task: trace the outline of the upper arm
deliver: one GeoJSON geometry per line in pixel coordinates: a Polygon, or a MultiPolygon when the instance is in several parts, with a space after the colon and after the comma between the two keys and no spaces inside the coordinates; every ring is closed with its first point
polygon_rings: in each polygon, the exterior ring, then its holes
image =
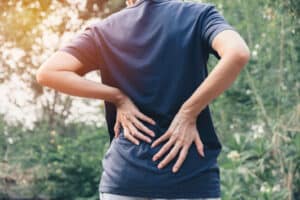
{"type": "Polygon", "coordinates": [[[85,65],[73,55],[67,52],[62,51],[58,50],[60,51],[57,51],[52,55],[43,63],[39,69],[39,72],[44,72],[46,75],[47,71],[71,71],[76,73],[82,76],[91,71],[97,70],[99,68],[95,65],[93,66],[89,66],[85,65]]]}
{"type": "Polygon", "coordinates": [[[227,30],[220,33],[213,39],[212,43],[212,47],[222,58],[226,53],[230,54],[234,54],[236,56],[243,58],[248,59],[250,53],[247,45],[243,38],[240,35],[240,34],[235,31],[229,30],[227,30]]]}
{"type": "Polygon", "coordinates": [[[218,58],[222,57],[227,50],[231,50],[240,51],[247,50],[247,46],[244,41],[233,26],[229,24],[216,8],[210,4],[206,4],[206,9],[201,13],[199,23],[200,21],[200,34],[203,46],[207,50],[205,51],[214,55],[218,58]]]}
{"type": "Polygon", "coordinates": [[[97,44],[95,39],[96,35],[92,27],[87,27],[74,37],[64,46],[57,51],[44,62],[39,70],[45,72],[49,70],[58,70],[72,71],[80,75],[83,75],[91,71],[98,70],[102,67],[104,63],[102,57],[100,53],[99,44],[97,44]]]}

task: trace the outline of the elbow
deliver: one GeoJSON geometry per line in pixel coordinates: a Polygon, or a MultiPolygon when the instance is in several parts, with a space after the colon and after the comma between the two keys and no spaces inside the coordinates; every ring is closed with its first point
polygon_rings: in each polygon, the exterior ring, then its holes
{"type": "Polygon", "coordinates": [[[241,48],[237,48],[239,49],[234,53],[238,63],[241,63],[241,67],[245,66],[249,61],[251,57],[251,53],[248,47],[249,46],[245,46],[241,48]]]}
{"type": "Polygon", "coordinates": [[[45,85],[46,83],[47,78],[45,77],[47,77],[46,74],[47,74],[44,69],[39,68],[36,73],[35,76],[37,83],[41,85],[45,85]]]}
{"type": "Polygon", "coordinates": [[[245,64],[248,63],[251,57],[251,53],[248,47],[240,53],[240,58],[245,64]]]}
{"type": "Polygon", "coordinates": [[[223,52],[220,53],[221,57],[230,59],[231,60],[235,63],[238,68],[242,68],[243,67],[247,64],[250,59],[251,55],[251,53],[247,45],[242,45],[238,44],[240,45],[235,45],[230,47],[223,52]]]}

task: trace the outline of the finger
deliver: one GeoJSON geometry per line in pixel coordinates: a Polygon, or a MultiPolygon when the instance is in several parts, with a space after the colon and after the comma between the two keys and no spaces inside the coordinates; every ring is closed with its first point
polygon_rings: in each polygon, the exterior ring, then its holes
{"type": "Polygon", "coordinates": [[[182,165],[184,161],[186,158],[189,148],[188,146],[184,146],[181,150],[178,158],[176,162],[173,167],[172,171],[175,173],[177,172],[182,165]]]}
{"type": "Polygon", "coordinates": [[[151,141],[151,139],[140,132],[133,126],[134,125],[130,123],[129,122],[128,127],[130,131],[131,135],[135,137],[145,141],[146,142],[150,143],[151,141]]]}
{"type": "Polygon", "coordinates": [[[159,163],[158,168],[160,169],[167,165],[177,154],[180,148],[182,147],[180,143],[175,143],[175,144],[172,149],[163,160],[159,163]]]}
{"type": "Polygon", "coordinates": [[[174,140],[170,139],[167,143],[163,145],[159,151],[153,156],[152,160],[155,161],[161,157],[163,155],[170,149],[174,142],[174,140]]]}
{"type": "Polygon", "coordinates": [[[196,146],[197,150],[200,155],[201,156],[205,157],[204,153],[203,144],[198,133],[197,133],[195,141],[196,146]]]}
{"type": "Polygon", "coordinates": [[[137,145],[139,145],[139,141],[131,135],[128,128],[127,127],[126,125],[124,128],[124,137],[128,139],[130,141],[137,145]]]}
{"type": "Polygon", "coordinates": [[[156,124],[154,120],[153,119],[138,111],[135,115],[139,118],[151,124],[155,125],[156,124]]]}
{"type": "Polygon", "coordinates": [[[153,131],[147,127],[136,118],[134,117],[132,117],[131,120],[134,125],[140,130],[154,137],[155,135],[154,131],[153,131]]]}
{"type": "Polygon", "coordinates": [[[163,135],[158,138],[152,143],[151,148],[155,147],[157,145],[161,142],[165,141],[166,140],[170,137],[171,133],[171,131],[167,130],[163,135]]]}
{"type": "Polygon", "coordinates": [[[120,125],[119,121],[117,121],[114,126],[115,138],[119,136],[120,125]]]}

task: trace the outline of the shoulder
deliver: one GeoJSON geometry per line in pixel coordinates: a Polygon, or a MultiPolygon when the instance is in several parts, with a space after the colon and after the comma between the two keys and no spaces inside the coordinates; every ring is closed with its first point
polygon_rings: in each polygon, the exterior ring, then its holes
{"type": "Polygon", "coordinates": [[[175,7],[175,9],[179,11],[180,10],[185,12],[183,13],[188,13],[189,16],[193,16],[197,17],[205,15],[205,14],[211,10],[215,9],[215,4],[209,3],[196,2],[192,2],[186,1],[188,2],[178,1],[171,1],[170,5],[175,7]]]}
{"type": "Polygon", "coordinates": [[[100,29],[106,26],[108,26],[115,21],[121,19],[126,16],[128,11],[124,8],[103,18],[96,19],[89,23],[89,24],[85,26],[94,30],[100,29]]]}
{"type": "MultiPolygon", "coordinates": [[[[187,13],[189,16],[193,16],[197,17],[206,13],[215,8],[215,5],[211,3],[193,2],[185,2],[177,0],[172,0],[165,4],[170,9],[176,10],[179,12],[183,11],[183,13],[187,13]]],[[[104,18],[95,20],[91,23],[88,26],[93,29],[100,29],[104,27],[108,27],[115,23],[119,23],[120,19],[124,19],[129,16],[131,15],[135,8],[126,8],[126,7],[104,18]]]]}
{"type": "Polygon", "coordinates": [[[191,9],[195,12],[199,13],[200,14],[204,14],[208,11],[212,9],[215,9],[216,5],[215,7],[215,4],[209,3],[201,3],[197,2],[195,3],[191,3],[192,5],[191,4],[191,9]]]}
{"type": "Polygon", "coordinates": [[[126,7],[122,8],[121,10],[117,11],[102,19],[101,20],[100,24],[105,25],[109,25],[109,24],[124,18],[128,17],[128,16],[131,11],[131,10],[126,8],[126,7]]]}
{"type": "Polygon", "coordinates": [[[196,2],[192,2],[186,1],[188,2],[179,1],[175,1],[174,0],[173,5],[179,6],[184,8],[189,9],[192,11],[198,11],[196,12],[203,11],[204,11],[208,9],[216,7],[215,6],[215,4],[211,3],[196,2]]]}

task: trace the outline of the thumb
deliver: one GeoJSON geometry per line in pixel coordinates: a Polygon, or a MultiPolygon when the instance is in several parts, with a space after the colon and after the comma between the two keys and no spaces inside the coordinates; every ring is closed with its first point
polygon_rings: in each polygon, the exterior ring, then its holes
{"type": "Polygon", "coordinates": [[[202,156],[205,157],[204,153],[203,144],[198,133],[196,135],[195,142],[198,153],[202,156]]]}

